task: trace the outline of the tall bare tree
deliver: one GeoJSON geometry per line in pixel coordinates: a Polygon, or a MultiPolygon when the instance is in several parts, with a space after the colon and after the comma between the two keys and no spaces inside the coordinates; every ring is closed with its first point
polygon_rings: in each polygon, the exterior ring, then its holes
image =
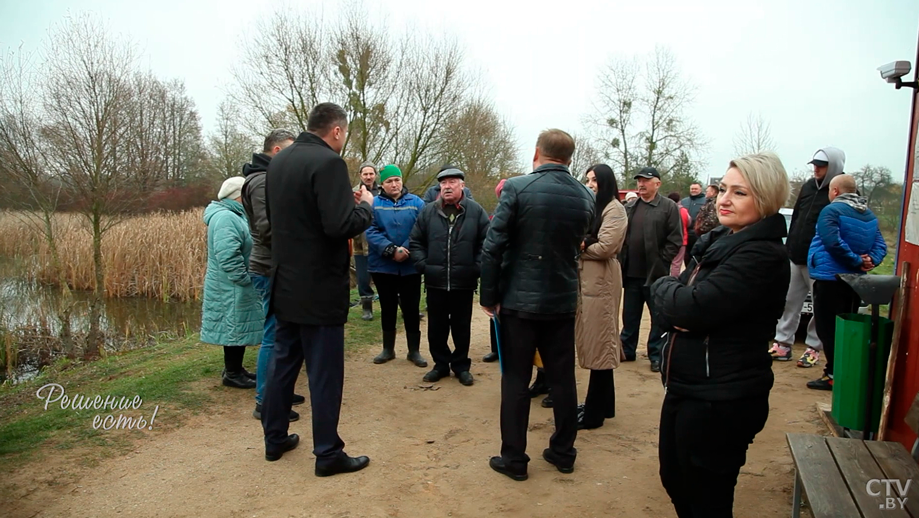
{"type": "Polygon", "coordinates": [[[657,46],[650,55],[639,58],[618,57],[612,59],[599,76],[599,94],[594,113],[590,118],[601,128],[597,141],[602,149],[623,173],[624,186],[633,186],[632,173],[640,167],[653,166],[665,175],[673,168],[678,167],[681,175],[686,175],[688,163],[698,170],[702,167],[698,155],[707,142],[687,113],[694,100],[695,87],[679,68],[675,57],[669,49],[657,46]]]}
{"type": "Polygon", "coordinates": [[[855,178],[858,189],[862,196],[866,197],[869,207],[874,208],[873,201],[877,201],[890,193],[888,187],[894,184],[892,174],[889,168],[882,166],[874,166],[867,164],[860,169],[850,174],[855,178]]]}
{"type": "MultiPolygon", "coordinates": [[[[605,161],[603,154],[597,146],[587,137],[575,134],[571,136],[575,139],[575,149],[570,168],[572,174],[581,181],[585,181],[587,169],[591,166],[605,161]]],[[[619,162],[613,160],[606,165],[610,165],[617,177],[621,177],[621,170],[617,171],[620,167],[619,162]]]]}
{"type": "Polygon", "coordinates": [[[771,134],[771,128],[769,122],[764,119],[761,114],[755,114],[751,112],[747,116],[733,140],[734,152],[735,156],[741,156],[758,153],[766,151],[775,151],[776,146],[771,134]]]}
{"type": "Polygon", "coordinates": [[[211,174],[216,178],[223,179],[239,175],[242,167],[251,157],[257,146],[256,140],[247,133],[240,129],[239,124],[240,118],[238,108],[229,100],[225,100],[220,105],[218,111],[217,130],[208,138],[209,146],[208,151],[211,174]]]}
{"type": "Polygon", "coordinates": [[[102,338],[100,324],[104,286],[104,266],[101,249],[103,235],[119,221],[119,215],[136,203],[132,172],[120,167],[120,155],[128,144],[130,131],[128,112],[132,95],[131,79],[134,61],[132,45],[113,39],[109,28],[92,17],[84,15],[69,19],[51,34],[48,58],[45,65],[48,75],[47,87],[44,91],[44,107],[49,118],[45,133],[49,143],[45,148],[65,183],[78,198],[80,211],[86,218],[91,229],[95,281],[93,297],[90,306],[90,327],[85,355],[91,357],[99,355],[102,338]]]}
{"type": "Polygon", "coordinates": [[[74,300],[68,285],[62,264],[54,230],[53,217],[58,205],[60,194],[60,183],[52,181],[49,164],[41,132],[47,121],[42,109],[40,97],[41,79],[36,69],[33,55],[25,54],[20,46],[19,51],[10,53],[0,60],[0,174],[14,182],[18,188],[13,191],[18,195],[21,191],[27,195],[27,203],[17,200],[16,205],[24,221],[43,238],[48,247],[52,270],[63,294],[58,316],[61,324],[59,334],[65,354],[71,355],[75,352],[71,331],[71,316],[74,306],[74,300]]]}

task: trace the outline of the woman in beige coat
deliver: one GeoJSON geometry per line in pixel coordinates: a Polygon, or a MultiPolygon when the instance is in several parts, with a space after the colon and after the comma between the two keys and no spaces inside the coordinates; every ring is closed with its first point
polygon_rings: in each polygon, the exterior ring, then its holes
{"type": "Polygon", "coordinates": [[[619,335],[619,312],[622,289],[621,271],[617,256],[621,249],[626,235],[627,223],[626,211],[618,199],[618,186],[614,173],[608,165],[600,164],[591,167],[587,173],[588,186],[596,193],[596,218],[582,246],[580,261],[580,297],[576,325],[576,344],[580,367],[591,370],[589,384],[585,403],[579,408],[578,423],[579,429],[592,429],[602,426],[605,418],[612,418],[615,414],[615,396],[613,370],[619,366],[621,346],[619,335]]]}

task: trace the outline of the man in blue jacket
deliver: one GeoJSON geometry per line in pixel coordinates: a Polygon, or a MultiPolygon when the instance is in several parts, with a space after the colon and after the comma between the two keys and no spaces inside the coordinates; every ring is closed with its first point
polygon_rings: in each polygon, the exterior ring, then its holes
{"type": "Polygon", "coordinates": [[[826,362],[823,377],[807,383],[808,388],[819,390],[832,390],[836,315],[856,312],[860,299],[848,284],[835,278],[837,274],[863,274],[875,268],[886,256],[887,248],[876,217],[867,206],[865,198],[858,195],[855,181],[852,176],[843,174],[832,179],[829,186],[829,205],[822,209],[817,220],[816,234],[811,243],[808,255],[808,271],[813,280],[814,315],[816,330],[825,352],[826,362]]]}

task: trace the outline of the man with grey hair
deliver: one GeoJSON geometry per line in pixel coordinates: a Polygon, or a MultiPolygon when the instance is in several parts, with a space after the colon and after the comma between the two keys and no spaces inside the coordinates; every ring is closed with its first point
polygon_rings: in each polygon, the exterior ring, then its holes
{"type": "MultiPolygon", "coordinates": [[[[371,278],[369,273],[367,256],[369,252],[364,232],[352,239],[354,264],[357,275],[358,287],[363,314],[361,319],[368,321],[373,320],[373,306],[374,292],[371,286],[371,278]]],[[[381,187],[377,182],[377,170],[374,163],[368,161],[361,164],[358,169],[359,177],[359,184],[354,188],[354,192],[359,192],[362,185],[374,196],[379,195],[381,187]]]]}
{"type": "MultiPolygon", "coordinates": [[[[253,241],[253,246],[249,260],[250,277],[261,298],[265,316],[263,340],[259,349],[255,379],[256,383],[256,405],[253,415],[256,419],[261,419],[261,407],[268,365],[273,351],[275,331],[275,316],[268,310],[271,291],[271,231],[266,208],[265,178],[267,169],[272,157],[292,143],[296,137],[291,132],[283,129],[275,129],[265,137],[262,153],[254,153],[251,162],[243,166],[244,183],[242,189],[242,202],[248,218],[249,226],[253,241]]],[[[302,404],[306,399],[300,395],[294,395],[294,404],[302,404]]],[[[296,421],[300,416],[291,410],[290,421],[296,421]]]]}

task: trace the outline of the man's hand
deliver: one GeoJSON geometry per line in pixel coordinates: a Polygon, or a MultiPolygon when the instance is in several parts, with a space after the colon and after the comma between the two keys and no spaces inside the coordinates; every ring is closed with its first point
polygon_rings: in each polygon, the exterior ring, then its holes
{"type": "Polygon", "coordinates": [[[402,247],[398,247],[395,252],[393,258],[397,262],[403,262],[409,258],[409,254],[408,250],[402,247]]]}
{"type": "Polygon", "coordinates": [[[362,202],[365,202],[372,206],[373,204],[373,195],[369,192],[364,184],[361,184],[359,191],[355,193],[355,203],[358,204],[362,202]]]}
{"type": "Polygon", "coordinates": [[[876,266],[870,256],[866,254],[862,254],[861,258],[863,262],[861,269],[866,272],[871,270],[875,268],[876,266]]]}
{"type": "Polygon", "coordinates": [[[501,308],[500,304],[495,305],[497,306],[492,307],[488,307],[482,306],[482,310],[489,318],[493,318],[500,313],[500,308],[501,308]]]}
{"type": "Polygon", "coordinates": [[[582,241],[581,245],[580,246],[580,250],[583,251],[585,250],[585,241],[582,241]]]}

